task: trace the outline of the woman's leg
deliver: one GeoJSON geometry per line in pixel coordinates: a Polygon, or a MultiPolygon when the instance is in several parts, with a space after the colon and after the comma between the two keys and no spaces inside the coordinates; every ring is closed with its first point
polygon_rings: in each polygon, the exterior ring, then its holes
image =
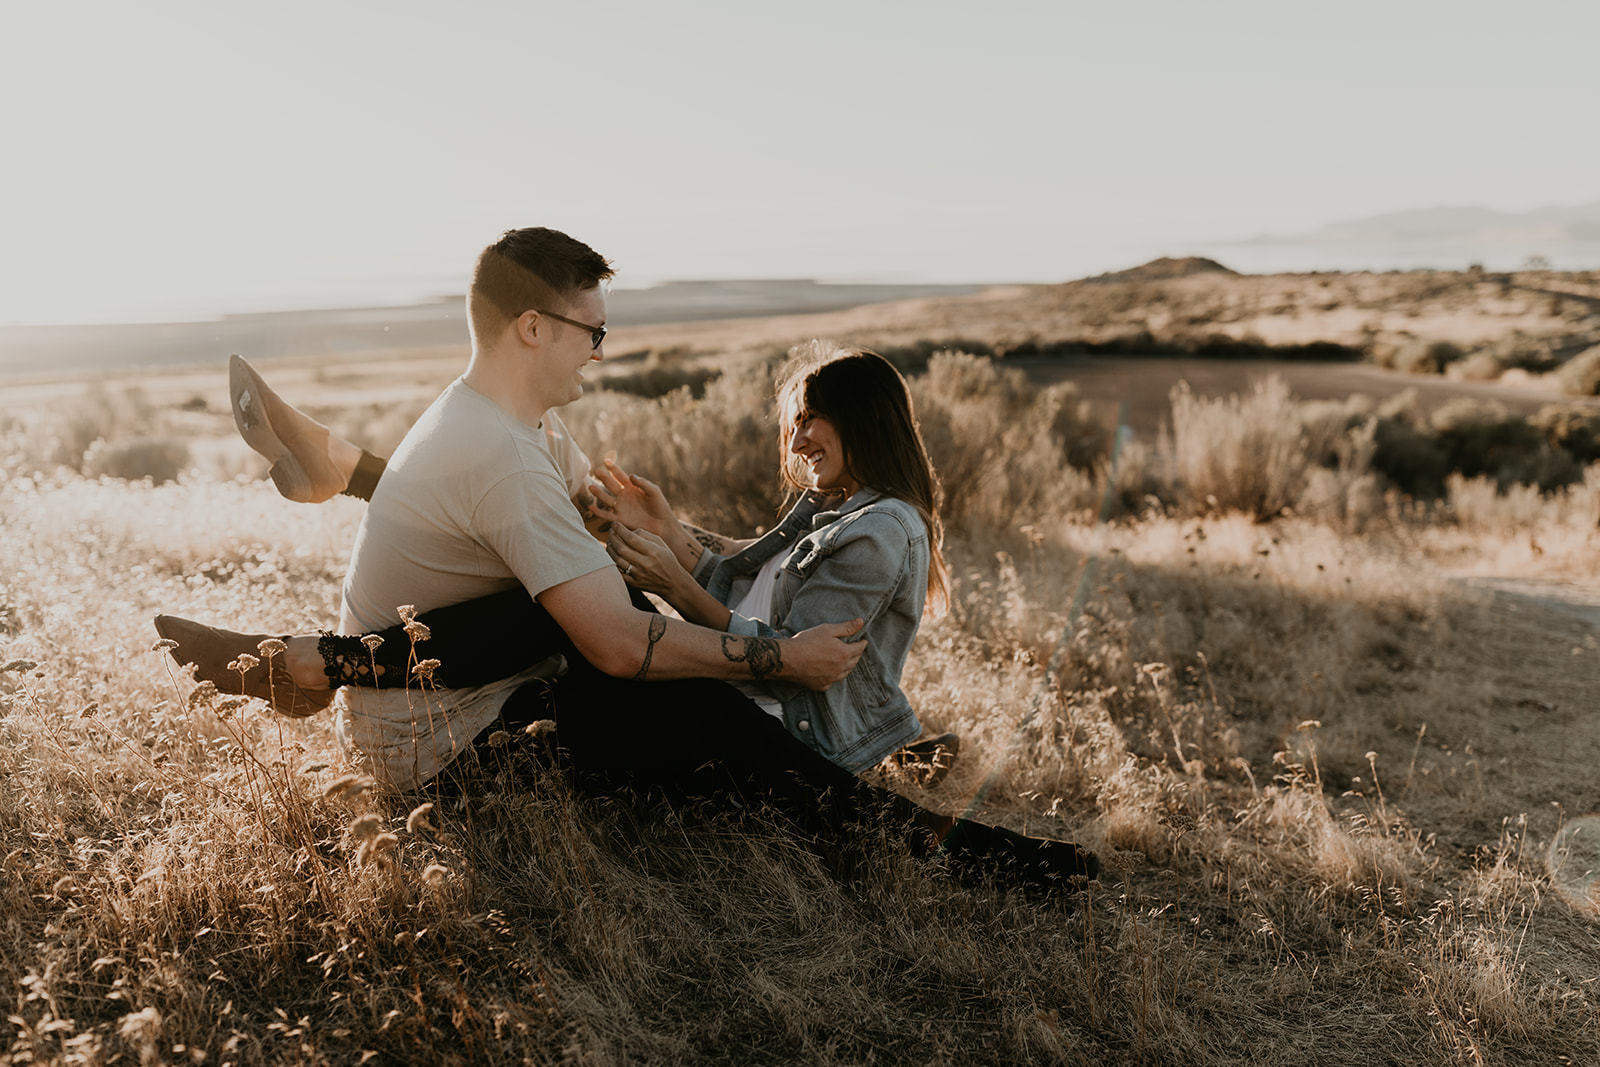
{"type": "Polygon", "coordinates": [[[514,675],[553,654],[575,655],[570,640],[551,616],[520,586],[504,592],[420,614],[409,632],[403,623],[374,633],[382,642],[370,650],[363,642],[368,637],[324,634],[316,641],[329,686],[404,687],[409,683],[412,664],[422,660],[438,660],[432,684],[445,689],[484,684],[514,675]],[[413,643],[412,632],[427,634],[413,643]]]}
{"type": "Polygon", "coordinates": [[[269,474],[283,497],[298,502],[321,502],[343,493],[368,501],[385,467],[384,461],[336,435],[303,412],[282,400],[241,356],[232,355],[229,362],[230,402],[237,428],[249,447],[273,462],[269,474]]]}
{"type": "MultiPolygon", "coordinates": [[[[520,586],[497,594],[423,613],[416,618],[428,636],[414,645],[405,624],[375,632],[382,642],[371,651],[363,643],[365,637],[324,634],[317,641],[328,683],[332,687],[349,684],[379,688],[405,685],[413,662],[432,658],[440,662],[433,675],[433,684],[444,689],[485,684],[511,676],[557,653],[573,662],[581,657],[557,621],[520,586]]],[[[631,603],[640,610],[655,613],[657,609],[642,592],[630,588],[631,603]]]]}
{"type": "MultiPolygon", "coordinates": [[[[571,662],[582,657],[553,618],[522,587],[418,615],[421,630],[397,625],[367,636],[246,634],[220,629],[179,617],[162,615],[155,619],[156,628],[179,664],[195,664],[195,680],[212,682],[220,692],[249,695],[268,700],[282,713],[299,718],[324,709],[331,701],[334,690],[343,685],[404,688],[413,682],[411,670],[421,660],[437,660],[431,683],[442,688],[459,688],[499,681],[559,654],[571,662]],[[259,646],[266,640],[280,641],[284,647],[269,659],[259,646]],[[258,662],[241,672],[241,655],[258,662]],[[372,649],[365,643],[372,635],[380,639],[372,649]]],[[[652,612],[656,609],[641,592],[629,590],[635,607],[652,612]]]]}

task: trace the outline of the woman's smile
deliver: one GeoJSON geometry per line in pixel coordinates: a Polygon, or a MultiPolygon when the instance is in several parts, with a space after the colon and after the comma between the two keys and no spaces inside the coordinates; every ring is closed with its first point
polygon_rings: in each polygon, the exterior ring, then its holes
{"type": "Polygon", "coordinates": [[[810,415],[797,422],[790,443],[790,450],[805,459],[812,473],[815,487],[825,492],[843,492],[847,495],[853,494],[860,485],[847,470],[842,445],[837,431],[832,422],[822,415],[810,415]]]}

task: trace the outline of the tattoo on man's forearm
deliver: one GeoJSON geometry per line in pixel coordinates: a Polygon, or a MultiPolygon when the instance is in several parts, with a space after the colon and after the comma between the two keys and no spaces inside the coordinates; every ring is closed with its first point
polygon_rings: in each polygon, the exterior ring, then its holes
{"type": "Polygon", "coordinates": [[[665,616],[658,615],[651,618],[649,627],[647,647],[641,666],[635,675],[633,680],[645,680],[653,655],[654,647],[664,634],[667,626],[667,620],[665,616]]]}
{"type": "Polygon", "coordinates": [[[753,678],[761,680],[782,670],[781,650],[777,639],[762,637],[748,637],[742,638],[732,635],[723,635],[722,648],[725,658],[730,661],[746,663],[753,678]]]}

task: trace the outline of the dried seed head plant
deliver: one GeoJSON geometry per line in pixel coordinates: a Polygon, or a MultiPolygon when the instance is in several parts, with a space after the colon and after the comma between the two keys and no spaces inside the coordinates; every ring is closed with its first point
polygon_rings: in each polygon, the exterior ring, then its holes
{"type": "MultiPolygon", "coordinates": [[[[1466,578],[1596,580],[1597,475],[1534,494],[1463,476],[1431,504],[1370,492],[1385,435],[1357,411],[1306,410],[1275,385],[1222,401],[1188,393],[1165,452],[1068,388],[1040,388],[1000,361],[936,353],[912,386],[945,487],[951,611],[924,626],[902,679],[928,731],[960,734],[961,756],[934,787],[887,769],[873,772],[937,808],[1094,844],[1106,873],[1073,897],[1051,898],[948,878],[866,827],[857,856],[822,848],[764,809],[662,804],[648,789],[596,795],[539,754],[560,740],[549,722],[497,737],[494,756],[427,796],[390,796],[339,748],[325,716],[293,721],[186,677],[147,635],[149,605],[301,633],[333,617],[359,504],[285,507],[267,486],[191,473],[165,485],[19,467],[38,449],[0,452],[0,812],[0,971],[15,978],[7,1055],[19,1062],[457,1062],[494,1059],[695,1062],[751,1055],[825,1063],[883,1061],[1235,1063],[1245,1061],[1462,1063],[1600,1059],[1593,891],[1582,870],[1597,742],[1584,730],[1599,643],[1581,611],[1466,578]]],[[[574,406],[569,424],[593,456],[611,448],[730,534],[772,523],[778,501],[769,367],[758,352],[704,386],[654,399],[600,391],[574,406]]],[[[431,698],[427,635],[405,608],[418,700],[431,698]]],[[[1090,309],[1113,327],[1129,314],[1103,286],[1090,309]]],[[[234,669],[271,668],[286,651],[272,639],[234,669]]],[[[1176,303],[1197,307],[1212,297],[1182,289],[1176,303]]]]}

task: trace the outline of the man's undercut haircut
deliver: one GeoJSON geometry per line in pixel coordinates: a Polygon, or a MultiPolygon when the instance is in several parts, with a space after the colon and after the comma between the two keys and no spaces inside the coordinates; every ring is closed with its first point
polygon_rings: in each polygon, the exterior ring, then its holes
{"type": "Polygon", "coordinates": [[[474,335],[483,341],[493,337],[527,310],[566,311],[578,293],[595,288],[614,274],[608,261],[585,244],[551,228],[535,227],[507,231],[500,239],[483,250],[477,261],[468,295],[468,309],[474,335]]]}

